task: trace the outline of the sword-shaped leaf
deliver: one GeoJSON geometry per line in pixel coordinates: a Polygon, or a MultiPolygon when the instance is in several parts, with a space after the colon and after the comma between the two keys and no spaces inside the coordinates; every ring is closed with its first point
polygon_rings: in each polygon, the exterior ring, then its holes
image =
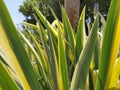
{"type": "Polygon", "coordinates": [[[20,76],[22,82],[25,87],[24,88],[28,90],[29,89],[34,89],[38,90],[41,89],[38,81],[36,76],[32,65],[28,56],[26,52],[23,44],[18,34],[17,30],[14,25],[9,14],[7,9],[3,0],[0,0],[0,11],[3,13],[0,13],[0,37],[1,35],[0,40],[0,44],[4,50],[2,50],[8,54],[5,55],[9,55],[11,61],[11,62],[13,62],[13,66],[16,66],[15,68],[16,70],[18,64],[19,68],[17,72],[17,70],[16,71],[18,76],[20,76]],[[7,41],[6,43],[3,39],[7,40],[7,41]],[[15,59],[12,59],[13,57],[10,56],[13,56],[15,57],[13,58],[15,59]],[[9,47],[8,49],[5,48],[9,47]],[[14,60],[16,61],[12,61],[12,60],[14,60]],[[21,69],[22,71],[19,70],[21,69]],[[6,45],[6,47],[4,46],[6,45]],[[4,37],[6,38],[3,38],[4,37]],[[6,44],[7,43],[7,46],[6,44]],[[9,51],[11,52],[8,52],[9,51]],[[19,75],[20,74],[22,75],[19,75]]]}
{"type": "Polygon", "coordinates": [[[97,34],[98,28],[98,20],[99,22],[98,18],[99,17],[97,17],[94,23],[90,34],[87,40],[86,44],[81,53],[79,59],[75,68],[75,69],[72,80],[71,84],[70,89],[71,90],[79,89],[84,90],[86,80],[89,70],[89,68],[92,56],[95,46],[97,34]]]}
{"type": "Polygon", "coordinates": [[[100,56],[100,60],[99,71],[97,80],[96,89],[97,90],[107,90],[109,88],[109,84],[111,79],[112,74],[110,73],[113,73],[113,68],[117,57],[119,45],[120,39],[120,34],[119,36],[120,32],[120,10],[119,8],[120,4],[120,0],[112,0],[108,15],[106,26],[103,38],[102,47],[100,56]]]}

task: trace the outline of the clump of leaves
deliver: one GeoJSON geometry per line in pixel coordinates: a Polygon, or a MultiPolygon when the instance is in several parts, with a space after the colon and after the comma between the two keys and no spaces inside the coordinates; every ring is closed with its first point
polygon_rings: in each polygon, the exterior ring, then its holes
{"type": "Polygon", "coordinates": [[[48,89],[57,90],[73,90],[78,89],[85,90],[83,89],[96,90],[107,90],[111,89],[116,90],[114,89],[120,88],[119,83],[119,74],[120,69],[118,68],[119,64],[119,57],[118,53],[119,49],[120,38],[119,34],[120,32],[119,28],[120,20],[119,16],[120,12],[119,8],[120,0],[112,0],[111,5],[106,23],[101,29],[99,26],[99,17],[104,18],[98,13],[90,30],[89,37],[85,33],[85,7],[81,14],[76,33],[74,32],[67,15],[63,7],[61,7],[62,15],[62,22],[56,17],[55,13],[51,10],[52,13],[55,18],[55,20],[52,25],[42,14],[34,5],[33,8],[35,12],[35,16],[37,23],[36,25],[31,24],[27,23],[22,23],[23,27],[24,25],[23,31],[17,30],[12,21],[3,0],[0,0],[0,11],[3,11],[0,14],[0,71],[1,72],[0,77],[0,89],[6,90],[19,89],[23,89],[28,90],[32,89],[38,90],[45,89],[50,90],[48,89]]]}

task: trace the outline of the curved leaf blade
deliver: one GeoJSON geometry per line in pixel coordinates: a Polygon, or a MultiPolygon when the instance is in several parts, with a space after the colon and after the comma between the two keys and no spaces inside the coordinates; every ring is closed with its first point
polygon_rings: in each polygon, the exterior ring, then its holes
{"type": "Polygon", "coordinates": [[[92,30],[89,37],[88,38],[88,39],[84,48],[82,51],[76,66],[75,69],[72,80],[70,88],[70,90],[80,89],[84,90],[86,80],[88,72],[89,72],[89,68],[92,56],[92,52],[93,53],[96,41],[97,33],[98,29],[97,31],[98,25],[98,17],[97,17],[92,28],[92,30]]]}
{"type": "MultiPolygon", "coordinates": [[[[10,76],[8,72],[7,72],[5,68],[2,64],[0,60],[0,74],[1,72],[0,77],[0,89],[5,90],[15,90],[13,89],[18,90],[19,90],[18,86],[17,86],[10,76]]],[[[0,59],[1,61],[1,57],[0,59]]]]}
{"type": "Polygon", "coordinates": [[[85,44],[86,37],[85,32],[85,6],[81,14],[78,24],[77,30],[76,43],[76,60],[78,60],[81,52],[85,44]]]}
{"type": "Polygon", "coordinates": [[[69,85],[68,72],[67,66],[66,55],[65,57],[66,53],[65,55],[65,49],[63,43],[63,38],[62,38],[60,30],[58,32],[58,51],[59,65],[59,72],[60,76],[59,74],[60,82],[59,80],[60,88],[59,86],[60,90],[69,90],[69,85]]]}
{"type": "MultiPolygon", "coordinates": [[[[29,90],[31,87],[31,89],[35,89],[37,90],[41,89],[38,81],[36,76],[32,65],[28,56],[26,52],[23,44],[18,34],[17,30],[14,25],[12,21],[8,11],[3,0],[0,0],[0,11],[3,13],[0,13],[0,27],[3,29],[0,29],[0,31],[4,33],[7,37],[7,39],[9,43],[11,49],[12,49],[14,53],[13,53],[16,57],[17,58],[17,62],[18,62],[22,70],[22,71],[25,76],[23,76],[27,81],[25,85],[27,84],[29,90]]],[[[18,72],[17,74],[19,74],[18,72]]]]}
{"type": "Polygon", "coordinates": [[[100,56],[100,60],[99,71],[97,80],[96,89],[97,90],[105,90],[109,88],[109,85],[111,78],[112,73],[111,75],[112,71],[113,73],[113,68],[116,60],[119,46],[120,38],[120,29],[119,31],[120,25],[120,10],[119,8],[120,4],[120,0],[112,0],[110,8],[108,15],[106,26],[106,27],[103,38],[102,47],[100,56]]]}

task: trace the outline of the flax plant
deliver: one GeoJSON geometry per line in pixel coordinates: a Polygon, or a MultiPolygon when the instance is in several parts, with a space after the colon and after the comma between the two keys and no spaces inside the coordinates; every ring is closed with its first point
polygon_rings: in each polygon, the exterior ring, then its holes
{"type": "Polygon", "coordinates": [[[105,21],[102,15],[98,11],[96,14],[96,18],[94,22],[90,28],[90,32],[88,36],[86,35],[85,18],[85,11],[86,7],[85,6],[82,12],[78,23],[77,32],[75,33],[70,23],[69,19],[63,6],[61,6],[62,17],[62,21],[59,20],[52,9],[50,7],[50,10],[53,15],[55,19],[51,24],[42,14],[35,5],[34,3],[35,2],[31,3],[36,21],[36,25],[30,24],[25,22],[21,23],[23,27],[22,30],[19,30],[15,27],[4,2],[4,0],[0,0],[0,90],[59,90],[116,90],[120,90],[120,78],[119,80],[120,71],[119,67],[120,63],[119,51],[120,35],[120,10],[119,8],[120,4],[120,0],[112,0],[107,19],[107,21],[105,21]],[[102,26],[98,26],[100,21],[104,22],[102,26]]]}

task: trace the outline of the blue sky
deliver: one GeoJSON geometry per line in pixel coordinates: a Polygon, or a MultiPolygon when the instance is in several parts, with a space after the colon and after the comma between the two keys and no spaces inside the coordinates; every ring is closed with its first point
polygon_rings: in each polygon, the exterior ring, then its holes
{"type": "Polygon", "coordinates": [[[22,21],[26,18],[22,15],[23,14],[18,11],[19,7],[19,5],[22,5],[23,0],[4,0],[6,4],[10,14],[14,23],[14,24],[18,24],[22,22],[22,21]]]}

